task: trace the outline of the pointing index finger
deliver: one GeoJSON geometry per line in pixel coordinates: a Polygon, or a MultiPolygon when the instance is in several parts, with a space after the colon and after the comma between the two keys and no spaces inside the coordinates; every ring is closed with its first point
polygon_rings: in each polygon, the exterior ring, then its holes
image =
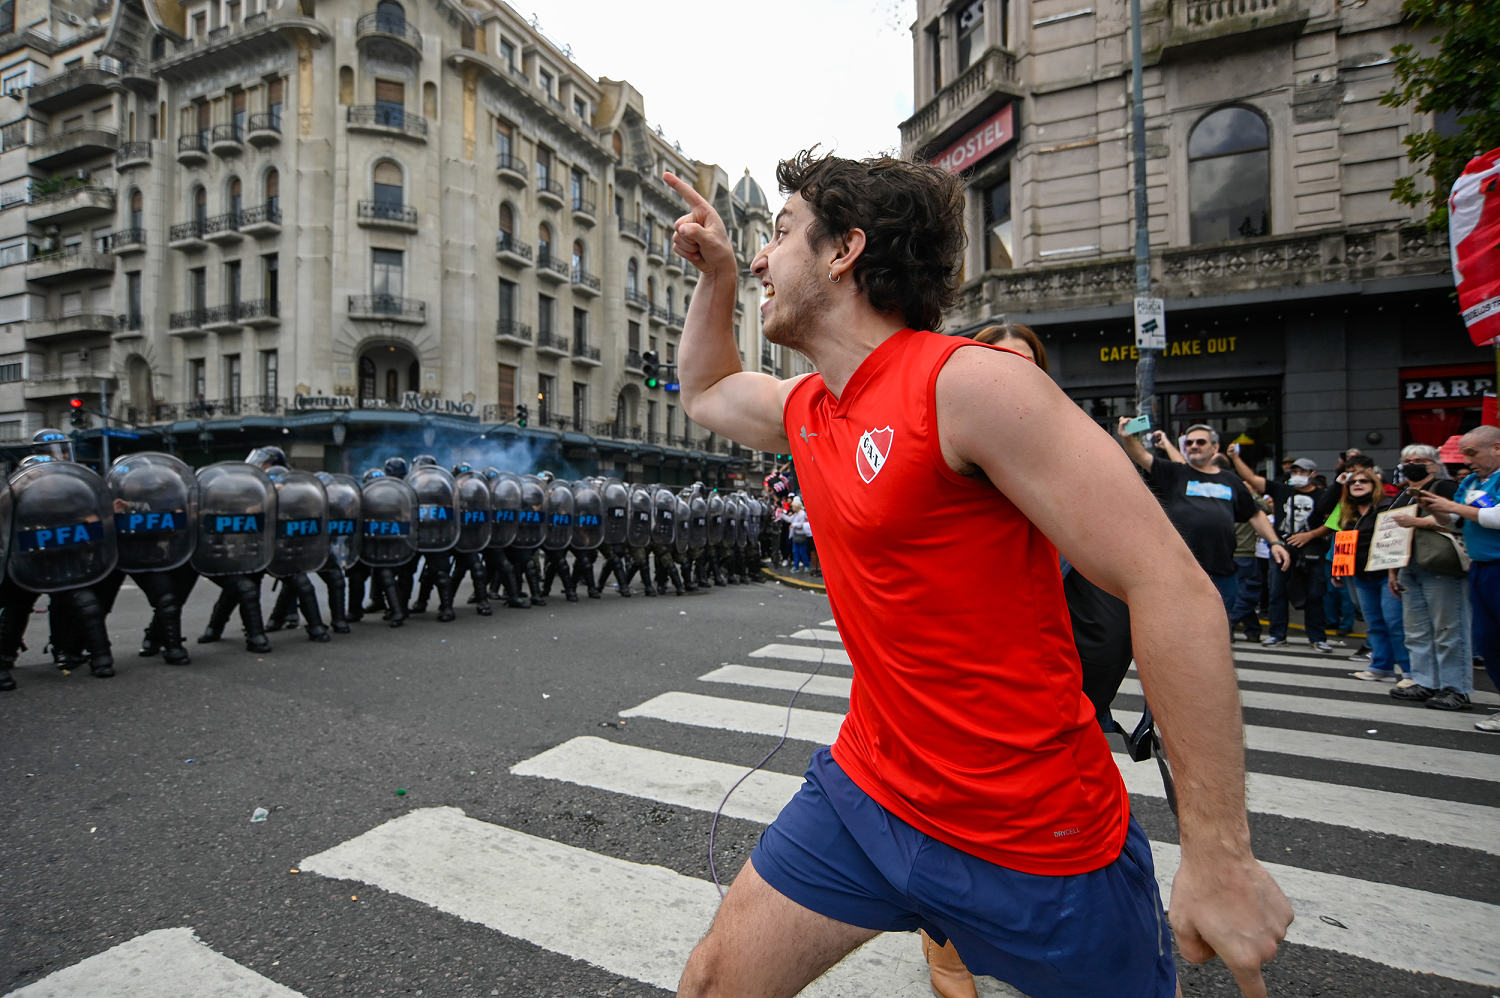
{"type": "Polygon", "coordinates": [[[711,207],[706,200],[688,183],[669,171],[664,171],[663,176],[664,181],[680,195],[689,207],[695,211],[702,209],[706,210],[711,207]]]}

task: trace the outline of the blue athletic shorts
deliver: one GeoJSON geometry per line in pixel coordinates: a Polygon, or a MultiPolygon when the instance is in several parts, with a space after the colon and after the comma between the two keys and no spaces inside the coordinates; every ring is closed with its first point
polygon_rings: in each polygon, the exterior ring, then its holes
{"type": "Polygon", "coordinates": [[[1034,998],[1110,995],[1114,998],[1172,998],[1177,977],[1169,929],[1157,887],[1148,839],[1132,817],[1123,851],[1114,863],[1093,872],[1068,876],[1033,875],[1010,870],[960,851],[919,831],[884,810],[845,775],[825,747],[814,753],[801,790],[763,834],[751,858],[756,872],[776,890],[806,908],[845,923],[881,931],[925,930],[939,942],[951,939],[970,971],[1003,980],[1034,998]]]}

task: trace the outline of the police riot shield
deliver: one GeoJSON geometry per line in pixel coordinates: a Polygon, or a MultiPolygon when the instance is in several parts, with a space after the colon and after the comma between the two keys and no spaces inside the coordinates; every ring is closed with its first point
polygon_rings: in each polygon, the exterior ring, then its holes
{"type": "Polygon", "coordinates": [[[452,474],[446,469],[433,463],[412,467],[406,479],[416,492],[418,500],[417,547],[421,552],[440,552],[450,550],[456,544],[461,526],[458,516],[455,484],[452,474]]]}
{"type": "Polygon", "coordinates": [[[195,546],[190,562],[195,570],[206,577],[258,573],[266,570],[273,558],[276,511],[276,492],[271,479],[260,469],[240,461],[223,461],[200,468],[197,473],[199,500],[195,546]]]}
{"type": "Polygon", "coordinates": [[[688,502],[689,509],[688,518],[690,541],[690,547],[695,550],[702,550],[708,543],[708,507],[707,500],[700,494],[694,494],[688,502]]]}
{"type": "Polygon", "coordinates": [[[691,528],[690,511],[689,503],[682,496],[675,496],[675,515],[676,527],[674,543],[676,554],[685,555],[689,549],[691,528]]]}
{"type": "Polygon", "coordinates": [[[404,479],[381,476],[365,482],[362,487],[360,560],[371,567],[391,567],[406,563],[418,552],[415,528],[417,513],[417,495],[404,479]]]}
{"type": "Polygon", "coordinates": [[[723,496],[715,492],[707,498],[708,516],[708,543],[715,546],[723,543],[725,526],[725,505],[723,496]]]}
{"type": "Polygon", "coordinates": [[[573,483],[574,525],[571,546],[575,551],[595,551],[603,541],[605,516],[602,494],[593,482],[585,479],[573,483]]]}
{"type": "Polygon", "coordinates": [[[571,485],[564,481],[555,479],[547,485],[547,524],[543,544],[544,551],[564,551],[571,545],[573,533],[574,499],[571,485]]]}
{"type": "Polygon", "coordinates": [[[318,477],[324,484],[328,506],[328,531],[330,542],[330,561],[345,572],[358,562],[362,538],[361,522],[362,491],[359,483],[350,475],[319,472],[318,477]]]}
{"type": "Polygon", "coordinates": [[[542,545],[546,529],[547,499],[546,486],[538,476],[528,474],[520,477],[521,500],[516,534],[510,546],[521,551],[534,550],[542,545]]]}
{"type": "Polygon", "coordinates": [[[748,527],[746,532],[748,546],[758,550],[765,527],[765,504],[760,500],[752,496],[747,498],[748,513],[747,517],[748,527]]]}
{"type": "Polygon", "coordinates": [[[139,452],[120,457],[114,462],[105,478],[105,486],[112,500],[119,568],[127,572],[167,571],[185,564],[192,556],[196,538],[194,527],[198,504],[198,486],[192,468],[173,455],[156,452],[139,452]]]}
{"type": "Polygon", "coordinates": [[[742,547],[743,541],[743,532],[742,507],[739,494],[732,494],[725,497],[725,524],[723,542],[727,547],[734,548],[742,547]]]}
{"type": "Polygon", "coordinates": [[[603,543],[612,545],[625,544],[629,522],[629,489],[621,480],[611,478],[604,481],[599,490],[602,498],[604,526],[603,533],[603,543]]]}
{"type": "Polygon", "coordinates": [[[454,549],[462,553],[476,553],[482,551],[489,545],[493,529],[490,485],[481,475],[470,472],[457,476],[455,480],[460,527],[459,536],[454,549]]]}
{"type": "Polygon", "coordinates": [[[10,478],[12,530],[8,571],[13,582],[31,591],[47,593],[90,585],[105,577],[116,567],[117,555],[110,499],[102,479],[90,469],[67,461],[46,461],[22,469],[10,478]]]}
{"type": "Polygon", "coordinates": [[[652,491],[645,485],[636,484],[631,486],[629,494],[629,512],[626,541],[631,548],[644,548],[650,544],[654,526],[654,504],[652,491]]]}
{"type": "Polygon", "coordinates": [[[678,529],[677,516],[677,499],[674,493],[664,486],[654,486],[653,497],[653,522],[652,541],[671,549],[675,544],[678,529]]]}
{"type": "Polygon", "coordinates": [[[521,508],[522,485],[520,477],[511,472],[501,472],[489,482],[493,515],[493,524],[489,544],[490,549],[502,550],[514,543],[518,531],[521,508]]]}
{"type": "Polygon", "coordinates": [[[11,544],[11,529],[14,509],[13,500],[8,481],[0,482],[0,578],[3,578],[8,566],[8,555],[11,544]]]}
{"type": "Polygon", "coordinates": [[[273,557],[268,572],[275,577],[284,578],[321,569],[328,559],[330,548],[330,538],[327,527],[328,507],[325,487],[315,474],[297,469],[285,469],[283,473],[272,477],[277,493],[277,511],[273,557]]]}

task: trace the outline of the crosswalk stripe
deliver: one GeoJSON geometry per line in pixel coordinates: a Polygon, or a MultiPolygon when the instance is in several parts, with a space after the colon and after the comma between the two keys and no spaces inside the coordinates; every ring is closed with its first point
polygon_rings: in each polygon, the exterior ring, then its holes
{"type": "MultiPolygon", "coordinates": [[[[1347,736],[1247,724],[1244,729],[1247,749],[1322,760],[1490,782],[1500,782],[1500,767],[1491,753],[1405,744],[1398,753],[1387,758],[1375,753],[1381,744],[1347,736]]],[[[789,691],[797,689],[807,677],[805,673],[740,665],[726,665],[699,677],[703,681],[789,691]]],[[[804,693],[848,698],[851,680],[832,677],[815,676],[808,684],[804,693]]],[[[1116,709],[1113,714],[1127,730],[1132,730],[1139,718],[1139,713],[1116,709]]]]}
{"type": "Polygon", "coordinates": [[[812,628],[799,630],[789,635],[790,639],[824,642],[830,642],[842,644],[841,636],[836,629],[820,628],[812,628]]]}
{"type": "Polygon", "coordinates": [[[826,620],[819,622],[819,626],[833,628],[837,627],[835,619],[830,618],[826,620]]]}
{"type": "Polygon", "coordinates": [[[749,653],[750,657],[783,659],[784,660],[844,665],[849,666],[852,662],[847,652],[841,648],[831,649],[776,643],[771,643],[749,653]]]}
{"type": "Polygon", "coordinates": [[[233,995],[237,998],[302,998],[300,993],[264,977],[213,950],[198,940],[191,929],[183,927],[151,931],[54,973],[30,985],[10,993],[6,998],[61,998],[65,996],[109,996],[113,998],[201,998],[206,995],[233,995]]]}
{"type": "MultiPolygon", "coordinates": [[[[1361,680],[1348,675],[1351,670],[1342,670],[1336,673],[1310,672],[1293,673],[1237,667],[1236,672],[1239,681],[1282,685],[1305,689],[1314,689],[1356,692],[1379,699],[1386,703],[1394,703],[1389,694],[1393,684],[1361,680]]],[[[1492,706],[1500,705],[1500,695],[1477,690],[1470,696],[1473,703],[1492,706]]],[[[1404,704],[1404,708],[1411,708],[1414,704],[1404,704]]]]}
{"type": "MultiPolygon", "coordinates": [[[[329,877],[363,882],[625,977],[674,990],[691,949],[707,929],[720,901],[714,884],[658,866],[634,863],[474,819],[455,807],[414,810],[301,862],[301,869],[329,877]]],[[[926,968],[912,935],[887,933],[859,950],[802,993],[817,998],[865,998],[870,995],[920,995],[926,987],[926,968]]]]}
{"type": "MultiPolygon", "coordinates": [[[[1432,729],[1473,732],[1474,715],[1470,712],[1452,712],[1431,710],[1408,704],[1402,704],[1388,698],[1354,700],[1241,690],[1240,695],[1242,707],[1273,710],[1281,712],[1362,721],[1375,725],[1406,724],[1432,729]]],[[[1139,680],[1126,677],[1120,686],[1119,694],[1141,696],[1142,692],[1139,680]]]]}
{"type": "MultiPolygon", "coordinates": [[[[1500,809],[1467,803],[1253,772],[1247,774],[1247,806],[1253,812],[1389,834],[1391,814],[1422,814],[1422,841],[1500,854],[1500,841],[1492,832],[1500,822],[1500,809]]],[[[622,714],[629,716],[644,716],[702,727],[719,727],[771,736],[779,735],[786,725],[786,708],[694,694],[666,694],[622,714]]],[[[1162,799],[1164,790],[1156,767],[1133,764],[1121,753],[1115,753],[1128,793],[1162,799]]],[[[837,731],[842,715],[793,708],[794,726],[801,724],[805,730],[837,731]]]]}
{"type": "MultiPolygon", "coordinates": [[[[1492,941],[1500,906],[1277,864],[1265,864],[1293,904],[1298,916],[1287,935],[1289,941],[1354,955],[1404,969],[1489,985],[1500,984],[1500,962],[1496,962],[1492,941]],[[1325,914],[1349,927],[1341,930],[1321,920],[1325,914]]],[[[511,771],[706,811],[716,808],[726,789],[745,772],[741,767],[582,736],[520,764],[511,771]]],[[[760,774],[754,795],[738,805],[737,815],[768,824],[802,782],[785,774],[760,774]]],[[[1180,860],[1180,850],[1173,844],[1151,843],[1164,900],[1180,860]]]]}

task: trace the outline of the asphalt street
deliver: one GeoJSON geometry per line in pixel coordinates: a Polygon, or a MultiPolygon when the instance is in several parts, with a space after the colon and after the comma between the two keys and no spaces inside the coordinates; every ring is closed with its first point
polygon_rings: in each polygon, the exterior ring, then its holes
{"type": "MultiPolygon", "coordinates": [[[[850,676],[824,595],[770,582],[675,596],[589,599],[479,617],[468,606],[448,625],[427,614],[393,630],[370,617],[327,645],[279,631],[268,655],[246,653],[237,638],[191,648],[193,665],[175,668],[133,654],[148,614],[140,592],[126,588],[110,621],[119,675],[58,674],[43,653],[47,617],[34,616],[16,692],[0,696],[0,784],[7,790],[0,867],[0,994],[128,994],[125,954],[158,977],[188,981],[194,959],[225,975],[214,993],[269,995],[660,995],[713,908],[707,850],[712,827],[718,875],[732,877],[820,736],[836,728],[850,676]],[[792,738],[714,823],[722,775],[747,770],[776,743],[791,693],[815,667],[819,675],[797,699],[792,738]],[[67,976],[97,970],[87,991],[67,976]]],[[[1267,973],[1274,995],[1492,996],[1500,986],[1500,824],[1500,738],[1472,731],[1472,719],[1394,704],[1323,657],[1238,647],[1252,775],[1252,827],[1259,856],[1288,869],[1299,930],[1267,973]]],[[[925,994],[916,938],[893,936],[820,994],[925,994]]],[[[1175,855],[1176,831],[1153,766],[1124,763],[1136,813],[1166,863],[1175,855]]],[[[1224,968],[1180,964],[1186,995],[1236,994],[1224,968]]],[[[184,630],[199,634],[215,590],[201,584],[189,603],[184,630]]],[[[1142,704],[1132,677],[1116,705],[1127,722],[1142,704]]]]}

